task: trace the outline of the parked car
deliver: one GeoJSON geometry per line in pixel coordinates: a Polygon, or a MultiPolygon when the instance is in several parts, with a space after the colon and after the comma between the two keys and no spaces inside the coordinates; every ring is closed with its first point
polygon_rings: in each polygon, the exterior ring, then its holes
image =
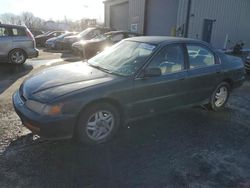
{"type": "Polygon", "coordinates": [[[66,37],[64,39],[63,44],[64,42],[63,47],[66,49],[71,49],[73,43],[77,42],[81,40],[88,40],[92,39],[97,36],[101,34],[107,33],[108,32],[112,30],[109,28],[95,27],[93,28],[88,28],[83,31],[77,35],[66,37]]]}
{"type": "Polygon", "coordinates": [[[57,37],[65,33],[65,31],[53,31],[51,32],[47,33],[49,34],[39,35],[35,37],[35,38],[37,46],[45,46],[46,39],[47,40],[51,38],[56,37],[57,37]]]}
{"type": "Polygon", "coordinates": [[[44,32],[40,30],[31,28],[29,28],[30,31],[33,35],[35,37],[39,35],[45,34],[44,33],[44,32]]]}
{"type": "Polygon", "coordinates": [[[250,53],[246,58],[245,65],[245,69],[248,74],[250,74],[250,53]]]}
{"type": "Polygon", "coordinates": [[[121,41],[87,61],[53,67],[31,77],[24,82],[13,96],[13,104],[24,125],[34,133],[49,139],[77,137],[83,143],[95,144],[102,143],[112,138],[122,124],[135,119],[175,109],[193,106],[201,104],[207,104],[215,111],[222,110],[229,97],[230,92],[243,84],[245,72],[243,63],[240,58],[229,56],[216,51],[207,43],[192,39],[165,37],[135,37],[121,41]],[[193,51],[207,51],[206,56],[193,55],[193,51]]]}
{"type": "Polygon", "coordinates": [[[12,64],[24,64],[27,58],[32,58],[37,57],[39,53],[37,49],[36,50],[36,46],[34,38],[32,34],[27,27],[23,26],[0,24],[0,60],[3,61],[8,62],[12,64]]]}
{"type": "Polygon", "coordinates": [[[98,36],[93,39],[89,40],[82,40],[73,44],[72,47],[72,48],[75,53],[80,55],[84,59],[88,59],[92,57],[97,54],[97,53],[102,51],[106,48],[111,46],[116,43],[119,42],[124,39],[127,38],[139,36],[139,34],[131,32],[125,31],[112,31],[98,36]]]}
{"type": "Polygon", "coordinates": [[[65,37],[74,35],[77,33],[75,32],[66,32],[66,33],[61,35],[57,37],[55,37],[48,39],[45,43],[45,47],[51,49],[60,49],[60,47],[58,41],[62,41],[65,37]]]}

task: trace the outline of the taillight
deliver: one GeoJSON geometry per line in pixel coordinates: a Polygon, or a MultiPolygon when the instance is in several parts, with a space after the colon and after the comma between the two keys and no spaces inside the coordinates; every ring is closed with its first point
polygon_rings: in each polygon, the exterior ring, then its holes
{"type": "Polygon", "coordinates": [[[27,30],[26,28],[26,32],[27,36],[33,40],[34,40],[34,36],[33,35],[28,28],[27,30]]]}

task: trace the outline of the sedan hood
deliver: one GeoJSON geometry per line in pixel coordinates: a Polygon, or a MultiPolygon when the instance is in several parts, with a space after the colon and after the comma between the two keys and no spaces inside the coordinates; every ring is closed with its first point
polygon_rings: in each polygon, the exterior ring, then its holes
{"type": "Polygon", "coordinates": [[[52,37],[54,38],[51,38],[46,41],[51,42],[52,42],[57,40],[57,37],[52,37]]]}
{"type": "Polygon", "coordinates": [[[113,76],[92,67],[82,62],[72,63],[72,64],[56,66],[52,68],[50,68],[32,76],[25,81],[22,86],[22,91],[25,98],[34,100],[46,103],[51,101],[56,98],[61,96],[78,90],[85,89],[89,87],[110,81],[113,79],[113,76]]]}
{"type": "Polygon", "coordinates": [[[69,40],[73,39],[77,39],[81,38],[77,35],[72,35],[74,36],[68,36],[64,38],[67,39],[71,39],[69,40]]]}

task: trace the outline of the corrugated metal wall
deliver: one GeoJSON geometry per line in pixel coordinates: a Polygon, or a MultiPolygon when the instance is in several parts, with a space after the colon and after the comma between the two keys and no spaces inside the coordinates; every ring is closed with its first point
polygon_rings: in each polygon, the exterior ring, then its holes
{"type": "MultiPolygon", "coordinates": [[[[117,5],[125,3],[126,3],[130,0],[106,0],[108,1],[104,1],[105,5],[105,10],[104,12],[105,16],[104,14],[105,18],[105,23],[104,23],[106,27],[111,27],[111,7],[117,5]]],[[[125,23],[126,25],[129,23],[125,23]]]]}
{"type": "Polygon", "coordinates": [[[130,17],[129,22],[130,26],[132,24],[137,24],[137,32],[139,33],[143,33],[144,31],[144,22],[145,4],[145,0],[129,0],[129,13],[130,17]]]}
{"type": "Polygon", "coordinates": [[[131,24],[136,25],[137,32],[139,33],[143,33],[144,27],[144,20],[145,4],[145,0],[112,0],[108,1],[105,1],[105,26],[110,27],[111,25],[111,20],[110,15],[111,9],[109,9],[113,6],[127,2],[129,2],[129,17],[127,18],[128,20],[128,30],[131,30],[131,24]]]}
{"type": "MultiPolygon", "coordinates": [[[[213,25],[212,36],[211,43],[217,48],[223,48],[226,36],[228,33],[230,43],[228,43],[228,47],[233,45],[240,40],[244,41],[246,43],[246,47],[250,47],[250,0],[196,0],[192,0],[191,12],[189,31],[189,37],[201,39],[202,35],[203,23],[204,19],[212,19],[216,20],[213,25]]],[[[187,0],[180,0],[178,12],[177,25],[180,26],[185,22],[187,11],[187,0]]]]}
{"type": "Polygon", "coordinates": [[[145,32],[143,32],[147,35],[154,35],[171,36],[172,33],[176,26],[178,10],[179,0],[147,0],[145,22],[145,32]],[[161,21],[158,20],[160,19],[161,21]]]}
{"type": "Polygon", "coordinates": [[[129,4],[130,3],[127,2],[123,3],[111,6],[110,9],[110,27],[119,30],[128,30],[129,28],[128,20],[129,14],[129,4]]]}

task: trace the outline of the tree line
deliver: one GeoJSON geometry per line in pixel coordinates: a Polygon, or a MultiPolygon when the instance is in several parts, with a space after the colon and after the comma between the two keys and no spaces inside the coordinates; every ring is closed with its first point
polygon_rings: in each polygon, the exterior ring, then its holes
{"type": "MultiPolygon", "coordinates": [[[[19,15],[14,14],[10,13],[5,13],[0,15],[0,22],[5,24],[24,25],[29,28],[42,30],[45,31],[52,29],[47,25],[45,24],[49,21],[47,21],[38,17],[34,16],[34,14],[30,12],[24,12],[19,15]]],[[[65,29],[73,31],[80,31],[88,27],[88,26],[92,26],[93,24],[97,24],[96,20],[84,18],[77,21],[73,21],[69,20],[65,17],[64,20],[56,21],[49,20],[51,21],[49,22],[53,22],[56,28],[53,29],[65,29]],[[62,28],[63,25],[66,28],[62,28]]]]}

